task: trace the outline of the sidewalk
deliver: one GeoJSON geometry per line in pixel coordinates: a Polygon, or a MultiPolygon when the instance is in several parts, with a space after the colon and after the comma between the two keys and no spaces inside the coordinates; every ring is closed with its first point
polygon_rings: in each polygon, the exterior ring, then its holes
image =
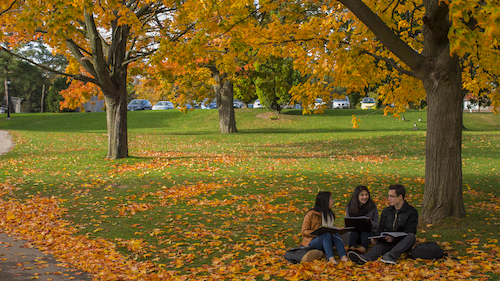
{"type": "MultiPolygon", "coordinates": [[[[29,241],[18,239],[10,236],[0,229],[0,281],[27,281],[29,280],[56,281],[79,280],[88,281],[92,280],[92,276],[89,274],[76,269],[58,266],[59,262],[51,255],[43,253],[37,249],[31,247],[29,241]]],[[[0,130],[0,155],[7,153],[14,147],[12,140],[8,133],[0,130]]]]}

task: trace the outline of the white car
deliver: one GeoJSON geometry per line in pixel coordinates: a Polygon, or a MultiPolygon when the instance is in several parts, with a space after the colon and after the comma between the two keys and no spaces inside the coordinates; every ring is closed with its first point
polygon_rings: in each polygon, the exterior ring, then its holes
{"type": "Polygon", "coordinates": [[[375,109],[377,104],[374,98],[368,97],[366,97],[362,99],[361,104],[361,109],[375,109]]]}
{"type": "Polygon", "coordinates": [[[0,108],[0,114],[4,114],[5,112],[6,111],[2,108],[0,108]]]}
{"type": "Polygon", "coordinates": [[[340,109],[349,108],[350,106],[350,101],[348,97],[343,98],[345,99],[334,99],[333,101],[332,108],[335,109],[340,109]]]}
{"type": "Polygon", "coordinates": [[[242,102],[239,100],[235,99],[233,102],[233,107],[236,108],[244,108],[244,106],[243,102],[242,102]]]}
{"type": "Polygon", "coordinates": [[[263,105],[261,104],[259,99],[257,99],[253,104],[253,108],[263,108],[263,105]]]}
{"type": "Polygon", "coordinates": [[[211,100],[208,98],[207,98],[200,104],[200,108],[203,109],[216,109],[218,108],[217,103],[215,99],[211,100]]]}
{"type": "Polygon", "coordinates": [[[314,105],[314,109],[319,109],[320,107],[325,108],[326,104],[321,98],[316,98],[316,101],[314,105]]]}
{"type": "Polygon", "coordinates": [[[168,101],[158,101],[152,108],[152,110],[162,110],[175,109],[174,104],[172,102],[168,101]]]}

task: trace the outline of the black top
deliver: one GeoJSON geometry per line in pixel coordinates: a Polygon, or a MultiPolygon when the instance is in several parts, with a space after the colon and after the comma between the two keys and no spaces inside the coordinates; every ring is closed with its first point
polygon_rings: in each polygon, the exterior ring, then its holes
{"type": "Polygon", "coordinates": [[[378,236],[382,232],[403,232],[416,234],[418,222],[418,211],[414,207],[410,205],[405,201],[401,209],[397,211],[394,206],[389,206],[383,210],[380,219],[380,223],[376,233],[378,236]]]}

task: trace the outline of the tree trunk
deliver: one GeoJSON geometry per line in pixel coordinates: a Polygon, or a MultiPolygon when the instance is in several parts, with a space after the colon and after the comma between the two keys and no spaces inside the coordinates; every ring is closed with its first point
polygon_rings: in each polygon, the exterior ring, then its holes
{"type": "Polygon", "coordinates": [[[423,83],[427,96],[427,124],[425,185],[424,196],[422,203],[422,220],[428,223],[434,223],[451,216],[458,217],[466,216],[462,193],[462,162],[461,155],[463,116],[463,99],[460,61],[458,57],[450,55],[449,46],[449,41],[447,36],[450,25],[448,18],[448,6],[439,1],[425,1],[426,13],[423,19],[424,47],[423,54],[427,59],[418,74],[423,83]]]}
{"type": "Polygon", "coordinates": [[[227,79],[224,79],[221,86],[219,90],[216,94],[219,117],[219,125],[220,133],[224,134],[233,133],[237,132],[234,109],[233,104],[233,82],[227,79]]]}
{"type": "Polygon", "coordinates": [[[219,125],[220,133],[224,134],[233,133],[237,132],[233,102],[234,91],[233,90],[233,82],[220,75],[220,74],[216,66],[212,65],[209,68],[216,83],[214,87],[219,116],[219,125]]]}
{"type": "Polygon", "coordinates": [[[428,223],[433,223],[450,216],[459,217],[465,216],[462,192],[462,163],[461,154],[463,115],[462,111],[461,84],[461,72],[457,58],[446,67],[432,71],[428,79],[423,80],[427,95],[427,122],[426,155],[425,185],[424,196],[422,204],[422,219],[428,223]]]}
{"type": "Polygon", "coordinates": [[[281,109],[282,111],[280,104],[278,102],[279,99],[278,98],[276,94],[275,94],[273,98],[272,97],[272,102],[271,107],[273,110],[275,115],[281,114],[281,109]]]}
{"type": "Polygon", "coordinates": [[[118,90],[118,92],[114,95],[105,95],[108,137],[108,148],[107,159],[113,159],[128,158],[128,144],[127,121],[127,96],[126,89],[118,90]]]}
{"type": "Polygon", "coordinates": [[[45,89],[45,85],[44,83],[42,89],[41,104],[41,113],[45,112],[44,111],[44,101],[45,89]]]}

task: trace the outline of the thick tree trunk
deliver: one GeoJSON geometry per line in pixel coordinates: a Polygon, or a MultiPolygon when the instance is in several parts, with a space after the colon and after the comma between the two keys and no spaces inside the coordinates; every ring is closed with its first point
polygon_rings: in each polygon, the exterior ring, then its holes
{"type": "Polygon", "coordinates": [[[216,98],[219,116],[219,125],[220,133],[224,134],[233,133],[237,132],[234,109],[233,104],[233,99],[234,94],[232,81],[228,80],[223,76],[221,76],[216,66],[213,65],[208,67],[212,71],[212,75],[217,84],[214,87],[216,98]]]}
{"type": "Polygon", "coordinates": [[[108,140],[108,148],[107,159],[113,159],[128,158],[128,143],[127,120],[127,93],[122,90],[114,95],[105,95],[107,120],[108,140]]]}
{"type": "Polygon", "coordinates": [[[216,95],[217,99],[217,103],[219,116],[219,125],[220,133],[224,134],[233,133],[237,132],[234,109],[233,104],[233,84],[231,80],[224,79],[220,88],[216,95]]]}
{"type": "Polygon", "coordinates": [[[427,96],[427,124],[425,185],[424,196],[422,204],[422,220],[428,223],[434,223],[450,216],[459,217],[465,216],[465,210],[462,193],[462,163],[461,154],[463,115],[463,100],[460,62],[457,56],[450,56],[449,41],[447,36],[450,25],[448,18],[448,6],[443,2],[435,0],[427,0],[423,2],[427,10],[423,20],[424,46],[423,55],[427,58],[418,74],[423,83],[427,96]]]}
{"type": "Polygon", "coordinates": [[[458,58],[449,63],[448,67],[433,70],[428,78],[423,81],[427,94],[427,122],[426,155],[425,186],[421,217],[425,222],[433,223],[450,216],[461,217],[465,215],[462,192],[462,161],[461,157],[462,127],[461,73],[458,58]]]}

